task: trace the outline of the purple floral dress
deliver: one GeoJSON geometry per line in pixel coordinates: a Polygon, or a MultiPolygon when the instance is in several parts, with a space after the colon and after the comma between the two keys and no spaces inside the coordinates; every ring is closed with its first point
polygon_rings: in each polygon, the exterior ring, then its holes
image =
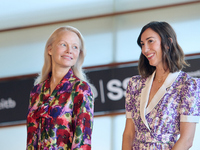
{"type": "Polygon", "coordinates": [[[71,68],[68,73],[64,77],[54,90],[50,96],[50,77],[45,81],[35,86],[31,92],[30,97],[30,103],[28,111],[27,120],[27,150],[81,150],[91,150],[91,139],[93,120],[93,98],[91,90],[88,84],[82,81],[73,75],[71,68]]]}
{"type": "Polygon", "coordinates": [[[126,101],[125,108],[126,106],[126,114],[127,118],[132,118],[135,125],[135,138],[133,142],[133,150],[170,150],[176,142],[180,133],[180,122],[198,122],[200,117],[200,79],[192,78],[185,73],[181,71],[174,73],[170,73],[163,84],[157,92],[148,106],[147,105],[150,91],[155,73],[155,71],[149,78],[141,78],[141,76],[135,76],[131,78],[128,84],[127,90],[126,101]]]}

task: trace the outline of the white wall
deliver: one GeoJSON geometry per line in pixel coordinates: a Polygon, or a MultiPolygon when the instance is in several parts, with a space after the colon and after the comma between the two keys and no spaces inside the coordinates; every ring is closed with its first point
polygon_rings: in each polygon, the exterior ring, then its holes
{"type": "Polygon", "coordinates": [[[147,23],[153,20],[166,21],[172,25],[177,33],[179,43],[184,50],[185,54],[196,53],[200,52],[199,39],[200,27],[200,3],[197,4],[168,8],[141,12],[115,16],[116,17],[107,17],[59,24],[39,27],[20,30],[16,30],[7,32],[0,32],[0,78],[5,77],[36,73],[41,70],[43,62],[43,52],[45,43],[50,34],[57,28],[61,26],[71,25],[77,28],[81,31],[85,38],[87,53],[84,65],[85,66],[108,64],[114,62],[122,62],[138,60],[140,49],[136,43],[136,40],[142,27],[147,23]],[[189,10],[191,11],[184,11],[189,10]]]}

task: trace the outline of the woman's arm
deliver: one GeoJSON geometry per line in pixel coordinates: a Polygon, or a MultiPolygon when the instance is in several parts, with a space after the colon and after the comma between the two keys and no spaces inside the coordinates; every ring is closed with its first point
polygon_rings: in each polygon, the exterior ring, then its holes
{"type": "Polygon", "coordinates": [[[74,131],[74,135],[71,149],[74,150],[91,150],[91,139],[93,126],[93,122],[94,104],[93,95],[90,88],[87,84],[80,83],[77,87],[76,93],[74,99],[74,104],[73,115],[74,117],[72,123],[73,121],[74,131]]]}
{"type": "Polygon", "coordinates": [[[192,146],[195,133],[196,125],[196,123],[186,122],[181,122],[180,125],[180,137],[172,149],[173,150],[187,150],[192,146]]]}
{"type": "Polygon", "coordinates": [[[122,149],[123,150],[132,150],[132,147],[133,141],[135,137],[135,127],[132,119],[131,118],[127,118],[126,121],[125,129],[123,134],[122,149]]]}

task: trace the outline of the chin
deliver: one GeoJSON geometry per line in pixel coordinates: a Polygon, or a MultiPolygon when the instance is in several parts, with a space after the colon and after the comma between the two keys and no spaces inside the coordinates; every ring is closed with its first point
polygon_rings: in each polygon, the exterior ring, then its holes
{"type": "Polygon", "coordinates": [[[150,66],[156,67],[156,64],[150,63],[149,62],[150,66]]]}
{"type": "Polygon", "coordinates": [[[149,61],[149,63],[151,66],[155,66],[155,63],[149,61]]]}

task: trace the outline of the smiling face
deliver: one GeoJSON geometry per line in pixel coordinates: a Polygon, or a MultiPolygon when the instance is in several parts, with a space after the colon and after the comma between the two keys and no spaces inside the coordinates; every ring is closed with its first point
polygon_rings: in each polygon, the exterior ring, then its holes
{"type": "Polygon", "coordinates": [[[157,33],[150,28],[147,29],[142,33],[141,38],[141,42],[142,54],[148,59],[149,63],[151,66],[155,66],[156,68],[159,67],[163,67],[162,60],[162,55],[161,42],[161,38],[158,33],[157,33]]]}
{"type": "Polygon", "coordinates": [[[60,33],[58,33],[57,37],[53,43],[48,47],[48,53],[51,57],[52,61],[52,67],[55,68],[60,68],[69,69],[74,65],[75,65],[79,55],[80,51],[80,47],[81,45],[79,37],[74,32],[70,31],[63,31],[60,33]]]}

